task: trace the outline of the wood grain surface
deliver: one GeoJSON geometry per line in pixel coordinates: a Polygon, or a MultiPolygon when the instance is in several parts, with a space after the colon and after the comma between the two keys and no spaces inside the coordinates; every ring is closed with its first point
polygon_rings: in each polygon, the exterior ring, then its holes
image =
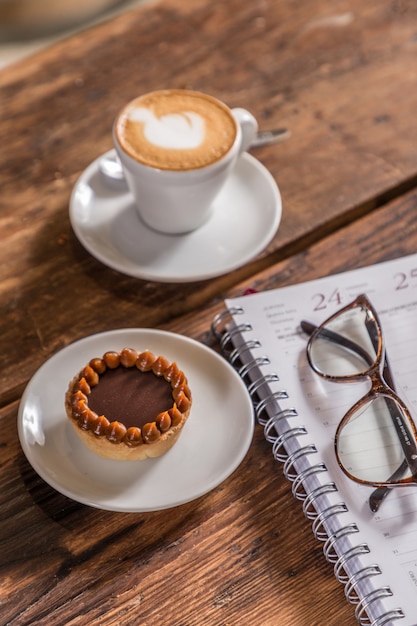
{"type": "MultiPolygon", "coordinates": [[[[0,410],[2,460],[0,500],[3,521],[0,527],[0,568],[6,574],[2,588],[2,612],[4,623],[16,626],[32,624],[124,624],[194,626],[202,624],[276,626],[336,624],[346,626],[354,623],[353,608],[346,603],[342,587],[334,580],[331,566],[325,562],[321,546],[313,537],[309,523],[303,516],[299,502],[294,500],[280,465],[273,461],[269,443],[265,442],[261,428],[257,427],[252,445],[243,463],[230,478],[206,496],[172,510],[143,514],[127,514],[99,511],[71,501],[47,486],[32,470],[19,447],[15,425],[18,403],[14,402],[0,410]]],[[[410,194],[330,236],[304,252],[270,268],[235,287],[228,295],[242,294],[248,288],[269,289],[413,252],[417,245],[417,228],[414,217],[417,204],[417,193],[410,194]],[[355,257],[342,251],[356,249],[355,257]]],[[[209,331],[211,317],[223,307],[217,302],[164,325],[166,329],[189,335],[215,348],[216,344],[209,331]]]]}
{"type": "Polygon", "coordinates": [[[161,0],[71,38],[0,73],[0,453],[0,623],[9,626],[115,625],[154,626],[351,626],[356,619],[301,510],[259,429],[243,463],[231,477],[204,497],[171,510],[145,514],[112,513],[83,506],[57,493],[38,477],[25,458],[17,439],[16,418],[22,390],[40,365],[67,344],[94,332],[124,327],[158,327],[187,335],[216,348],[209,330],[211,319],[221,309],[224,297],[243,293],[247,288],[270,289],[417,251],[417,158],[416,93],[417,7],[411,0],[313,0],[309,2],[254,0],[161,0]],[[282,225],[268,248],[245,267],[215,279],[187,284],[158,283],[127,277],[100,264],[83,249],[70,228],[68,207],[71,190],[87,164],[111,147],[111,124],[122,103],[139,93],[160,87],[188,87],[209,92],[232,106],[244,106],[257,115],[261,128],[288,127],[292,136],[285,143],[260,149],[253,153],[270,171],[281,189],[284,207],[282,225]]]}
{"type": "Polygon", "coordinates": [[[173,0],[151,4],[69,39],[0,73],[0,186],[2,191],[0,199],[0,331],[7,349],[0,356],[0,367],[6,378],[0,397],[4,402],[18,398],[24,384],[46,357],[71,341],[97,330],[125,326],[154,326],[211,299],[230,286],[271,263],[289,255],[413,186],[417,167],[417,128],[413,118],[417,105],[415,54],[417,50],[415,31],[417,8],[414,3],[371,0],[302,3],[230,0],[219,2],[173,0]],[[239,270],[215,280],[179,286],[153,283],[129,278],[107,268],[91,257],[78,243],[69,225],[68,206],[72,187],[86,165],[112,146],[111,123],[121,105],[139,92],[169,86],[198,88],[221,98],[231,106],[243,105],[257,115],[261,128],[288,127],[292,137],[283,144],[257,149],[256,156],[268,167],[280,187],[284,208],[282,224],[275,238],[260,257],[239,270]],[[20,338],[25,336],[25,351],[20,347],[20,338]]]}

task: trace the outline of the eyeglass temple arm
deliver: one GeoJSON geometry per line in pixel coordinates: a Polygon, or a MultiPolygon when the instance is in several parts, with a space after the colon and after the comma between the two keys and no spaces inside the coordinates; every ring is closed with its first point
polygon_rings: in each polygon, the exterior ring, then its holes
{"type": "MultiPolygon", "coordinates": [[[[330,330],[323,328],[320,331],[320,336],[334,343],[342,346],[355,353],[359,356],[371,367],[373,360],[367,351],[358,344],[352,341],[340,334],[330,330]]],[[[317,326],[308,321],[302,320],[300,326],[306,334],[311,335],[316,330],[317,326]]]]}
{"type": "MultiPolygon", "coordinates": [[[[373,364],[373,359],[361,346],[337,333],[326,329],[321,329],[321,335],[326,339],[344,347],[360,356],[369,366],[373,364]]],[[[377,512],[383,500],[390,491],[389,487],[377,487],[371,494],[369,498],[369,505],[372,512],[377,512]]],[[[395,387],[391,369],[388,360],[387,354],[385,352],[384,359],[383,376],[388,385],[395,391],[395,387]]],[[[405,459],[394,473],[390,476],[389,480],[393,481],[397,480],[403,476],[408,467],[408,463],[405,459]]],[[[300,325],[303,331],[310,336],[316,330],[317,326],[308,321],[302,320],[300,325]]],[[[368,331],[376,352],[378,347],[378,339],[373,332],[369,331],[371,327],[367,325],[368,331]]],[[[388,404],[388,408],[393,418],[393,412],[392,407],[388,404]]]]}
{"type": "MultiPolygon", "coordinates": [[[[392,400],[386,397],[386,403],[403,450],[405,458],[399,467],[393,473],[388,480],[395,481],[402,477],[408,467],[414,476],[416,472],[416,455],[417,451],[415,443],[411,443],[401,427],[397,413],[395,409],[396,403],[392,400]]],[[[370,508],[373,512],[377,511],[383,498],[387,495],[389,488],[385,487],[379,487],[371,495],[369,501],[370,508]]],[[[376,353],[378,349],[379,340],[375,325],[372,320],[366,320],[365,324],[369,335],[376,353]]],[[[387,355],[385,351],[384,360],[383,377],[392,390],[396,391],[391,369],[389,364],[387,355]]]]}
{"type": "MultiPolygon", "coordinates": [[[[390,490],[388,487],[377,487],[371,494],[369,498],[369,506],[372,512],[376,513],[379,509],[383,501],[388,494],[390,490]]],[[[391,369],[388,361],[388,357],[385,351],[384,359],[383,376],[388,385],[395,391],[396,391],[391,369]]],[[[404,474],[408,467],[408,463],[406,459],[404,459],[399,467],[392,474],[389,479],[391,481],[395,481],[401,478],[404,474]]],[[[371,325],[366,322],[367,329],[374,347],[375,351],[377,351],[378,340],[375,334],[375,328],[374,324],[371,325]]],[[[391,416],[393,416],[391,407],[388,406],[391,416]]]]}
{"type": "MultiPolygon", "coordinates": [[[[372,512],[376,513],[379,509],[384,499],[390,491],[390,487],[379,487],[373,490],[369,498],[369,506],[372,512]]],[[[408,467],[408,462],[404,459],[400,466],[393,473],[389,478],[390,482],[394,482],[403,477],[408,467]]]]}
{"type": "MultiPolygon", "coordinates": [[[[392,481],[396,480],[402,476],[401,470],[404,466],[403,474],[408,467],[414,477],[417,472],[417,448],[415,442],[410,440],[406,432],[402,418],[398,416],[398,412],[395,407],[397,403],[392,399],[386,396],[385,400],[402,448],[404,453],[405,459],[393,474],[388,480],[392,481]]],[[[374,348],[376,355],[379,347],[379,335],[375,324],[375,320],[369,318],[364,321],[374,348]]],[[[389,364],[387,355],[385,350],[384,358],[383,377],[385,381],[395,393],[396,392],[392,373],[389,364]]]]}

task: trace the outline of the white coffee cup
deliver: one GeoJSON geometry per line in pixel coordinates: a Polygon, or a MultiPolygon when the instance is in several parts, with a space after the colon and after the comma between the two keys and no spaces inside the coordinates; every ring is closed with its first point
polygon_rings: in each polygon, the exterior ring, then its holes
{"type": "Polygon", "coordinates": [[[125,106],[116,118],[113,129],[114,144],[122,165],[129,189],[133,196],[139,216],[151,229],[168,234],[180,234],[190,232],[202,226],[210,217],[214,200],[228,178],[241,154],[247,149],[255,137],[258,127],[257,122],[251,113],[241,108],[230,109],[222,102],[208,95],[188,90],[164,90],[149,93],[134,100],[125,106]]]}

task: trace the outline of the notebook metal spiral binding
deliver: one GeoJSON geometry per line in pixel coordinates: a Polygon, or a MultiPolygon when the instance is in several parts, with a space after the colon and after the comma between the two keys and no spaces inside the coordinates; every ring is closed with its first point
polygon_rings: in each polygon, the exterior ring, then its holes
{"type": "Polygon", "coordinates": [[[360,600],[356,590],[356,585],[365,578],[368,578],[374,576],[381,575],[381,569],[377,564],[373,564],[366,567],[356,572],[351,576],[345,586],[344,591],[346,598],[350,603],[355,605],[359,604],[360,600]]]}
{"type": "MultiPolygon", "coordinates": [[[[286,420],[292,417],[297,417],[298,415],[297,411],[293,408],[286,409],[280,410],[271,416],[268,420],[262,419],[259,416],[257,410],[258,406],[256,409],[257,419],[260,424],[264,426],[264,436],[267,441],[272,444],[276,440],[278,436],[276,428],[280,420],[286,420]]],[[[276,400],[275,396],[273,400],[276,400]]]]}
{"type": "Polygon", "coordinates": [[[243,333],[241,332],[246,332],[252,330],[251,325],[244,323],[233,328],[226,332],[223,336],[220,343],[220,347],[223,353],[227,352],[227,348],[228,344],[233,345],[232,341],[234,336],[243,333]]]}
{"type": "Polygon", "coordinates": [[[356,524],[354,522],[347,525],[337,529],[335,532],[328,536],[323,547],[323,552],[325,557],[328,562],[333,564],[336,563],[339,558],[339,555],[335,548],[336,543],[348,535],[359,533],[359,530],[356,524]]]}
{"type": "Polygon", "coordinates": [[[259,368],[259,366],[266,365],[270,364],[270,361],[268,357],[258,357],[243,365],[237,370],[242,379],[246,378],[250,373],[250,372],[256,368],[259,368]]]}
{"type": "Polygon", "coordinates": [[[378,576],[383,573],[378,565],[371,565],[359,570],[349,577],[345,570],[346,564],[349,560],[364,554],[369,554],[370,550],[368,544],[360,544],[347,552],[336,562],[334,570],[336,579],[344,585],[345,597],[350,604],[356,605],[355,612],[355,617],[360,626],[383,626],[392,623],[392,620],[396,620],[405,616],[401,609],[397,608],[384,613],[373,620],[369,617],[368,610],[373,603],[384,598],[393,596],[392,590],[387,586],[376,588],[360,599],[356,590],[356,586],[359,582],[374,576],[378,576]]]}
{"type": "Polygon", "coordinates": [[[393,620],[397,620],[405,617],[405,616],[401,608],[396,608],[384,613],[371,622],[368,616],[368,608],[375,602],[385,598],[393,596],[391,589],[386,586],[372,591],[364,597],[361,600],[357,605],[355,611],[355,616],[358,622],[362,626],[384,626],[393,622],[393,620]]]}
{"type": "Polygon", "coordinates": [[[307,435],[307,431],[305,426],[291,428],[285,431],[280,435],[276,438],[272,446],[272,452],[274,457],[276,461],[285,462],[288,456],[285,445],[291,438],[300,436],[307,435]]]}
{"type": "MultiPolygon", "coordinates": [[[[357,525],[353,522],[339,528],[330,534],[326,525],[333,516],[339,516],[349,512],[348,508],[344,502],[339,502],[319,511],[317,500],[321,497],[338,491],[336,484],[332,482],[322,484],[312,490],[307,490],[305,484],[309,477],[328,472],[323,462],[312,465],[301,471],[297,471],[296,466],[297,462],[307,456],[318,453],[315,444],[309,444],[289,454],[286,450],[286,445],[291,438],[304,436],[309,433],[304,426],[291,427],[278,434],[279,425],[285,423],[298,416],[296,408],[282,408],[278,401],[289,398],[287,392],[283,390],[271,392],[269,384],[279,382],[279,376],[275,373],[266,373],[246,385],[253,403],[257,422],[264,428],[264,437],[272,446],[272,453],[275,460],[283,463],[283,473],[286,479],[292,483],[293,497],[303,502],[303,512],[307,519],[312,520],[312,530],[315,538],[324,543],[323,552],[327,561],[333,565],[334,575],[337,581],[344,585],[345,596],[348,602],[356,606],[355,616],[359,626],[385,626],[405,616],[401,608],[389,610],[371,621],[367,610],[376,601],[393,595],[389,587],[376,588],[360,599],[355,588],[359,582],[382,574],[379,565],[371,565],[358,569],[351,574],[346,571],[346,566],[362,556],[370,554],[370,547],[365,543],[359,543],[342,553],[338,544],[350,536],[360,533],[357,525]],[[267,394],[259,394],[263,389],[268,390],[267,394]]],[[[236,369],[242,379],[250,379],[250,375],[261,367],[271,364],[268,356],[256,357],[246,363],[244,359],[248,354],[252,357],[253,351],[263,347],[256,338],[241,342],[244,333],[252,331],[252,326],[247,323],[236,324],[235,317],[244,314],[243,307],[234,307],[223,311],[214,318],[211,328],[214,335],[219,342],[222,353],[236,369]],[[235,345],[233,341],[238,336],[240,340],[239,345],[235,345]]]]}
{"type": "Polygon", "coordinates": [[[398,608],[383,614],[371,622],[370,623],[369,618],[367,621],[359,620],[359,624],[362,626],[366,626],[368,624],[371,626],[389,626],[394,621],[396,621],[405,617],[404,611],[398,608]]]}
{"type": "Polygon", "coordinates": [[[237,325],[230,328],[231,321],[234,323],[234,316],[239,315],[244,313],[244,310],[240,307],[234,307],[229,310],[225,310],[215,316],[212,322],[211,327],[212,333],[219,343],[221,351],[227,358],[234,349],[232,341],[234,335],[246,330],[250,330],[250,325],[242,324],[244,325],[237,325]],[[227,349],[230,343],[230,351],[227,349]]]}
{"type": "Polygon", "coordinates": [[[298,470],[294,467],[298,460],[310,454],[317,454],[317,449],[314,444],[310,444],[306,446],[301,448],[300,448],[288,456],[283,466],[283,471],[284,475],[290,482],[294,481],[298,474],[298,470]]]}
{"type": "Polygon", "coordinates": [[[216,339],[220,342],[222,338],[227,332],[228,325],[229,325],[236,315],[244,314],[244,309],[241,307],[232,307],[232,308],[224,310],[217,314],[212,321],[211,326],[211,330],[216,339]]]}
{"type": "Polygon", "coordinates": [[[346,571],[346,566],[349,561],[361,555],[368,554],[370,553],[370,549],[368,545],[364,543],[355,546],[343,553],[335,563],[334,568],[334,574],[339,583],[346,584],[349,582],[350,575],[346,571]]]}
{"type": "Polygon", "coordinates": [[[277,435],[275,427],[281,419],[287,419],[293,417],[297,417],[298,413],[295,408],[280,409],[277,403],[280,399],[288,399],[288,395],[285,391],[285,397],[283,391],[279,391],[268,395],[268,396],[256,404],[255,409],[256,416],[258,423],[264,426],[264,435],[267,440],[272,443],[274,437],[275,439],[277,435]],[[273,405],[270,410],[272,414],[268,414],[268,405],[273,405]],[[262,417],[264,412],[267,417],[262,417]]]}
{"type": "Polygon", "coordinates": [[[321,485],[313,492],[308,492],[305,487],[305,481],[313,475],[327,472],[327,469],[324,463],[318,463],[305,469],[298,474],[292,485],[292,492],[294,497],[299,500],[303,501],[307,499],[310,493],[314,493],[314,500],[320,495],[315,493],[319,491],[321,492],[330,490],[332,491],[336,490],[335,484],[331,483],[321,485]]]}
{"type": "Polygon", "coordinates": [[[242,348],[235,348],[229,355],[228,359],[231,365],[234,365],[237,360],[241,359],[242,355],[246,352],[250,351],[257,348],[260,348],[261,346],[260,342],[256,340],[248,341],[242,348]]]}
{"type": "MultiPolygon", "coordinates": [[[[315,489],[307,493],[306,497],[303,500],[303,512],[307,519],[311,520],[315,520],[318,515],[316,504],[317,499],[327,494],[337,492],[337,488],[334,482],[330,482],[323,485],[321,485],[315,489]]],[[[324,471],[328,471],[326,467],[324,471]]]]}
{"type": "Polygon", "coordinates": [[[328,533],[325,527],[326,522],[327,522],[335,515],[339,515],[343,513],[348,513],[348,508],[344,502],[341,502],[330,506],[320,512],[314,520],[312,526],[312,530],[314,535],[317,540],[322,541],[326,541],[328,538],[328,533]]]}
{"type": "MultiPolygon", "coordinates": [[[[271,383],[278,382],[280,377],[275,373],[271,373],[263,376],[252,382],[247,388],[250,395],[254,404],[255,410],[256,408],[257,396],[262,388],[266,386],[271,383]]],[[[283,399],[289,398],[287,392],[282,390],[276,393],[276,398],[283,399]]]]}

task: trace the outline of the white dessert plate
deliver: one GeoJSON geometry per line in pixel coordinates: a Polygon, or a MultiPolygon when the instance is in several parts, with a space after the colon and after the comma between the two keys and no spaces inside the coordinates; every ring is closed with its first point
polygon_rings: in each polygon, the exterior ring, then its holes
{"type": "Polygon", "coordinates": [[[80,503],[107,510],[129,512],[148,512],[173,507],[200,497],[220,484],[239,466],[251,444],[254,426],[253,408],[246,387],[236,372],[224,359],[209,348],[191,339],[170,332],[148,329],[120,329],[90,336],[71,344],[46,361],[34,375],[25,390],[18,410],[18,432],[22,448],[33,469],[54,489],[80,503]],[[89,450],[77,436],[65,413],[64,398],[70,379],[93,357],[100,356],[109,349],[120,350],[124,347],[131,347],[141,351],[148,349],[173,361],[186,373],[193,396],[191,413],[178,440],[166,454],[158,458],[141,461],[120,461],[104,459],[89,450]]]}
{"type": "Polygon", "coordinates": [[[99,158],[89,165],[77,181],[72,193],[70,203],[70,218],[73,229],[80,242],[92,256],[113,269],[138,278],[160,282],[190,282],[207,279],[227,273],[246,263],[260,253],[275,235],[281,219],[282,207],[280,193],[274,179],[267,169],[251,155],[245,153],[240,159],[234,171],[214,202],[212,215],[208,222],[194,232],[184,235],[165,235],[152,230],[141,221],[135,208],[133,199],[125,184],[106,178],[99,168],[99,158]]]}

